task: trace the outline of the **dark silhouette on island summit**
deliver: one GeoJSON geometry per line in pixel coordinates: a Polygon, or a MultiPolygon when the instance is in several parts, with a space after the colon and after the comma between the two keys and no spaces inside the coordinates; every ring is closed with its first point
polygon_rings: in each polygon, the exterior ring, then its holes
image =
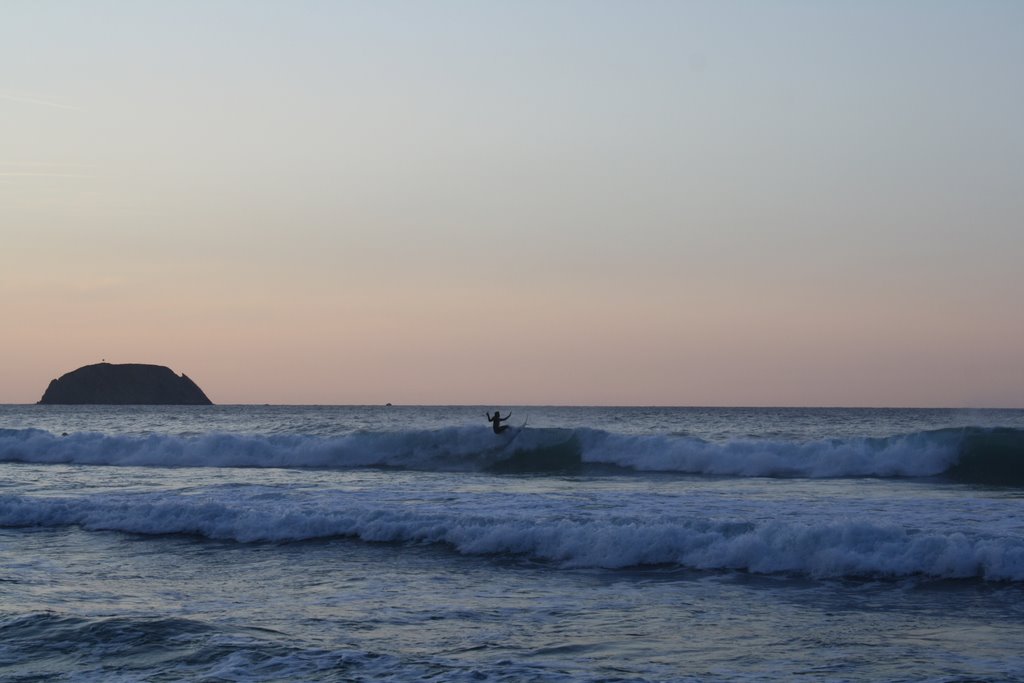
{"type": "Polygon", "coordinates": [[[164,366],[146,364],[112,364],[104,362],[79,368],[51,381],[38,404],[159,405],[212,405],[211,401],[197,385],[184,374],[178,376],[170,369],[164,366]]]}

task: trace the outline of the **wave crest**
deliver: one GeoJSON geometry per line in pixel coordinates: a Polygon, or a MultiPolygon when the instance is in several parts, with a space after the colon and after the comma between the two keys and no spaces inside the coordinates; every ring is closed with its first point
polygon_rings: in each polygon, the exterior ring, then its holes
{"type": "Polygon", "coordinates": [[[189,467],[271,467],[338,468],[374,467],[434,471],[544,472],[594,466],[613,467],[620,471],[664,472],[749,477],[930,477],[945,475],[957,481],[1024,486],[1024,430],[1005,428],[944,429],[882,438],[831,439],[808,442],[751,439],[717,443],[689,436],[655,435],[630,436],[591,429],[531,429],[499,437],[477,427],[453,427],[444,429],[357,433],[336,437],[289,435],[265,436],[212,433],[189,437],[158,435],[141,437],[78,433],[63,438],[36,429],[0,430],[0,462],[53,463],[96,465],[189,467]]]}
{"type": "Polygon", "coordinates": [[[281,542],[346,537],[369,541],[444,545],[468,555],[511,555],[573,567],[618,568],[657,565],[670,565],[705,570],[735,570],[826,577],[926,577],[1024,582],[1024,540],[1018,537],[979,536],[959,531],[922,531],[895,525],[853,520],[818,522],[788,520],[742,521],[677,516],[585,514],[567,515],[563,511],[534,512],[530,510],[490,512],[446,508],[438,505],[389,505],[373,501],[372,497],[334,491],[300,498],[279,495],[264,487],[246,487],[204,495],[173,493],[54,498],[0,495],[0,527],[77,525],[85,529],[156,535],[193,534],[206,538],[242,542],[281,542]]]}

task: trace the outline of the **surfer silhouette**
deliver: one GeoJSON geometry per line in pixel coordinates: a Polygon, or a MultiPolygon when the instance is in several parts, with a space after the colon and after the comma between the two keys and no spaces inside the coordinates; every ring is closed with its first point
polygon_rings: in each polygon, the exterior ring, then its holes
{"type": "Polygon", "coordinates": [[[495,434],[500,434],[510,428],[506,425],[501,425],[500,423],[508,420],[511,416],[511,412],[505,417],[500,417],[499,411],[495,410],[493,418],[489,412],[484,413],[487,418],[492,424],[493,430],[495,434]]]}

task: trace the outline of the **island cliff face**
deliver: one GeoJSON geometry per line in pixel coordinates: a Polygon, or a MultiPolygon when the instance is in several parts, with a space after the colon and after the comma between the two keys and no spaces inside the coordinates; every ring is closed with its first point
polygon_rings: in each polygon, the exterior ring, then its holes
{"type": "Polygon", "coordinates": [[[100,363],[79,368],[51,381],[38,404],[94,404],[117,405],[213,405],[200,388],[183,373],[180,377],[167,367],[147,364],[120,364],[100,363]]]}

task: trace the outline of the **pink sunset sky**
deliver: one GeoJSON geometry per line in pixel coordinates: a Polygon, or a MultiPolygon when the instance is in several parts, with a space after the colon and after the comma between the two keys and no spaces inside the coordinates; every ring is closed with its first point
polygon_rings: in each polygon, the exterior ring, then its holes
{"type": "Polygon", "coordinates": [[[98,361],[160,363],[191,376],[216,403],[326,403],[1024,407],[1024,4],[1007,2],[861,3],[769,2],[296,2],[42,2],[6,3],[0,26],[0,344],[0,403],[35,403],[53,377],[98,361]]]}

